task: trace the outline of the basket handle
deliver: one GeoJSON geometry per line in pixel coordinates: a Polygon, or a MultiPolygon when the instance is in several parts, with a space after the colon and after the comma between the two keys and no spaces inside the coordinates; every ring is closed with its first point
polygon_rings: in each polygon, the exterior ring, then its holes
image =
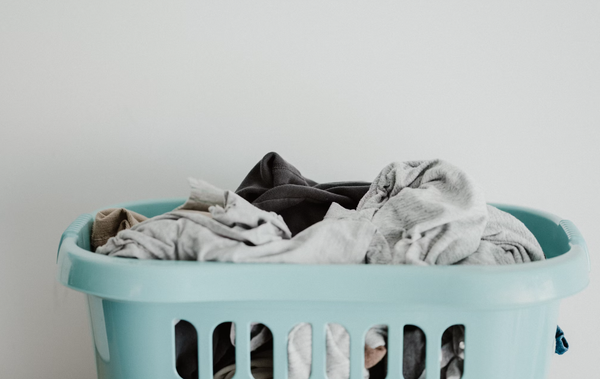
{"type": "Polygon", "coordinates": [[[58,256],[60,252],[61,247],[65,239],[70,238],[75,239],[75,240],[79,237],[82,230],[89,222],[93,220],[93,215],[85,213],[79,216],[76,220],[72,222],[69,226],[63,233],[58,246],[57,259],[58,262],[58,256]]]}
{"type": "Polygon", "coordinates": [[[588,266],[588,272],[591,271],[591,265],[588,248],[586,243],[582,235],[579,230],[574,223],[569,220],[560,220],[559,225],[563,230],[568,237],[569,243],[572,247],[579,246],[584,253],[586,257],[588,266]]]}

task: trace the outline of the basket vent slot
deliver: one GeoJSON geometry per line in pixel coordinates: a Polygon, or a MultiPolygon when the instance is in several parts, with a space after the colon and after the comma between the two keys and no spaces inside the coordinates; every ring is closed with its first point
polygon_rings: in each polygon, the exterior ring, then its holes
{"type": "Polygon", "coordinates": [[[414,325],[405,325],[404,329],[403,348],[403,361],[402,370],[404,379],[418,379],[425,369],[426,363],[426,337],[422,329],[414,325]]]}
{"type": "Polygon", "coordinates": [[[250,330],[251,369],[251,373],[254,378],[264,378],[273,377],[273,336],[269,327],[261,323],[252,323],[250,330]]]}
{"type": "Polygon", "coordinates": [[[198,379],[198,341],[196,328],[189,322],[185,320],[177,320],[174,325],[175,333],[175,359],[176,371],[181,378],[188,379],[198,379]]]}
{"type": "Polygon", "coordinates": [[[348,359],[350,356],[350,335],[345,327],[337,323],[328,323],[326,331],[326,367],[331,369],[330,373],[328,369],[327,376],[328,378],[349,377],[350,367],[350,360],[348,359]]]}
{"type": "Polygon", "coordinates": [[[465,329],[464,325],[452,325],[445,330],[442,336],[441,343],[441,370],[442,378],[454,378],[459,379],[463,377],[465,354],[465,329]]]}
{"type": "Polygon", "coordinates": [[[232,371],[235,372],[236,362],[236,347],[234,343],[236,338],[235,331],[235,323],[231,322],[222,322],[213,329],[212,342],[212,364],[214,377],[223,376],[232,371]]]}
{"type": "Polygon", "coordinates": [[[364,366],[369,372],[369,377],[374,378],[386,378],[388,373],[388,357],[387,353],[388,341],[388,326],[380,324],[373,326],[366,332],[364,344],[364,366]]]}
{"type": "MultiPolygon", "coordinates": [[[[309,378],[313,369],[313,365],[314,363],[312,359],[313,351],[313,328],[311,324],[307,323],[299,323],[292,328],[288,334],[288,377],[296,377],[309,378]],[[295,359],[289,359],[293,357],[295,359]]],[[[324,359],[324,349],[321,349],[323,354],[320,357],[317,353],[317,359],[324,359]]]]}

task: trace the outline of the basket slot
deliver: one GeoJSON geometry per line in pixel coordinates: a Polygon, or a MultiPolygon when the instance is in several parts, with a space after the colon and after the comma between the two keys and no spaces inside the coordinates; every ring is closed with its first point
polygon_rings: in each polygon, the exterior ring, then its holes
{"type": "Polygon", "coordinates": [[[174,323],[175,360],[175,367],[178,377],[189,378],[192,372],[198,368],[198,339],[204,337],[198,334],[198,329],[194,324],[187,320],[183,319],[176,319],[174,323]]]}
{"type": "Polygon", "coordinates": [[[252,378],[262,378],[266,376],[271,377],[273,376],[273,336],[271,328],[263,322],[253,322],[256,326],[258,328],[256,338],[265,339],[260,346],[252,347],[252,344],[250,344],[251,349],[256,349],[251,355],[251,363],[256,362],[257,365],[251,367],[252,378]],[[266,351],[261,351],[261,349],[266,349],[266,351]],[[257,361],[254,361],[255,357],[257,361]]]}
{"type": "MultiPolygon", "coordinates": [[[[451,355],[453,357],[445,360],[444,363],[447,367],[448,376],[452,375],[454,378],[456,373],[455,369],[460,368],[461,360],[464,365],[464,358],[465,360],[464,349],[466,348],[464,336],[465,328],[463,324],[456,324],[448,327],[444,332],[441,342],[442,357],[444,354],[444,348],[446,351],[447,357],[451,355]]],[[[458,379],[462,378],[462,370],[458,379]]]]}
{"type": "Polygon", "coordinates": [[[288,361],[288,370],[301,377],[310,377],[311,379],[324,378],[325,356],[324,341],[324,322],[311,322],[313,323],[301,322],[291,327],[286,335],[287,340],[286,343],[287,348],[286,351],[288,358],[297,354],[301,361],[288,361]],[[321,325],[321,333],[317,332],[313,334],[314,325],[321,325]],[[313,343],[319,338],[323,339],[321,345],[313,343]],[[307,351],[305,350],[307,346],[310,348],[310,356],[306,356],[307,351]],[[320,372],[314,368],[318,366],[322,367],[320,372]],[[310,366],[306,367],[307,362],[310,361],[310,366]],[[320,355],[315,349],[321,351],[320,355]]]}

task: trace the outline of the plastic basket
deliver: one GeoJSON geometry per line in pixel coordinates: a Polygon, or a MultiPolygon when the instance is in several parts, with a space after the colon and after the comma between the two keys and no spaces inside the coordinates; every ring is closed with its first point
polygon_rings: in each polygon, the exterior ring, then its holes
{"type": "MultiPolygon", "coordinates": [[[[550,359],[554,351],[554,339],[560,300],[584,289],[589,281],[589,258],[584,240],[573,223],[550,214],[532,209],[507,205],[495,205],[519,218],[536,236],[548,259],[544,261],[510,266],[433,266],[238,264],[207,262],[138,260],[102,256],[89,252],[90,231],[95,214],[83,214],[68,227],[61,239],[58,256],[58,280],[64,285],[87,294],[99,378],[123,379],[179,378],[175,366],[174,323],[181,318],[193,324],[198,334],[199,379],[212,378],[212,330],[223,321],[235,322],[237,332],[236,349],[237,379],[251,379],[248,336],[251,321],[268,325],[273,335],[274,379],[287,379],[287,338],[289,330],[299,322],[312,323],[313,340],[311,378],[326,378],[325,327],[326,323],[340,323],[350,333],[350,370],[352,379],[362,379],[365,332],[374,324],[388,325],[387,378],[402,378],[403,329],[406,324],[419,326],[426,335],[426,378],[432,379],[440,377],[440,339],[446,327],[458,324],[465,325],[465,355],[463,379],[546,379],[550,359]]],[[[184,203],[184,198],[135,202],[118,205],[150,217],[167,212],[184,203]]]]}

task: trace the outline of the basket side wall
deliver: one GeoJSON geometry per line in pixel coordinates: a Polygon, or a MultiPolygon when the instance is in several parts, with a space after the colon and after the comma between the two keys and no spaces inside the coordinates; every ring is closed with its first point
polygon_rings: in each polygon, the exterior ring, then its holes
{"type": "Polygon", "coordinates": [[[175,368],[174,324],[179,318],[189,321],[197,330],[199,342],[199,379],[212,379],[212,334],[214,327],[223,322],[235,322],[237,332],[236,355],[238,371],[236,379],[249,379],[249,345],[241,336],[249,336],[249,325],[253,322],[263,323],[272,330],[274,341],[274,378],[287,378],[287,335],[293,326],[304,321],[312,325],[313,341],[312,378],[326,378],[325,329],[327,323],[340,323],[350,334],[351,379],[362,378],[365,332],[378,323],[389,327],[388,346],[388,378],[401,378],[403,329],[405,325],[417,325],[425,332],[427,343],[427,379],[439,378],[439,364],[441,337],[445,329],[452,325],[461,324],[465,326],[465,363],[463,379],[499,379],[512,378],[542,379],[546,377],[549,362],[554,350],[554,336],[558,315],[558,301],[529,307],[504,310],[469,311],[449,308],[417,308],[407,309],[399,306],[363,303],[263,302],[186,303],[179,304],[141,303],[111,301],[88,296],[95,344],[99,379],[130,379],[154,377],[179,378],[175,368]]]}

